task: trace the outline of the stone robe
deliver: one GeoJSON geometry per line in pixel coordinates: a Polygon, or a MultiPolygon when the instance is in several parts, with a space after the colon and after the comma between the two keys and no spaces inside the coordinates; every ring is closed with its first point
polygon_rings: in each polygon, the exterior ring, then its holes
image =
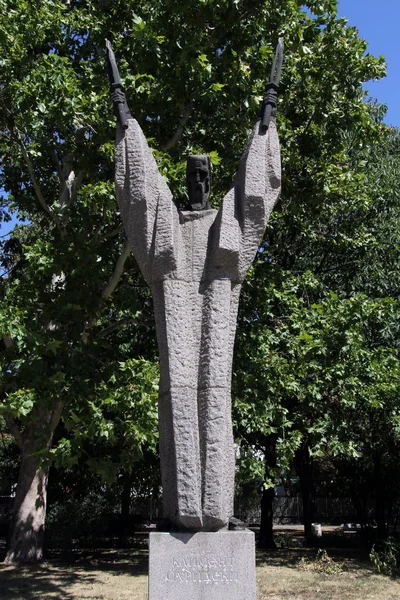
{"type": "Polygon", "coordinates": [[[281,179],[279,143],[274,118],[266,132],[257,122],[243,155],[235,181],[219,210],[189,211],[179,212],[174,204],[170,190],[160,173],[137,120],[129,119],[127,131],[118,127],[116,149],[116,190],[123,223],[134,254],[153,295],[160,362],[159,422],[161,468],[165,516],[179,529],[214,531],[226,526],[233,511],[234,472],[235,464],[231,417],[231,371],[239,296],[242,282],[261,242],[269,216],[279,196],[281,179]]]}

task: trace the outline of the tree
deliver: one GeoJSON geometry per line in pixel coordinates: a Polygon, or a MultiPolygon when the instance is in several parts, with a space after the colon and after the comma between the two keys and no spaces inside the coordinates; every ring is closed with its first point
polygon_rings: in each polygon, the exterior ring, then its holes
{"type": "MultiPolygon", "coordinates": [[[[3,381],[1,410],[21,450],[20,480],[7,562],[41,559],[46,504],[47,470],[54,431],[63,413],[67,422],[119,371],[117,362],[143,357],[153,362],[155,346],[149,296],[124,239],[115,205],[112,162],[114,126],[104,64],[104,38],[112,39],[127,91],[128,102],[151,142],[160,168],[179,203],[185,202],[184,173],[187,152],[210,152],[214,168],[214,206],[228,187],[258,109],[278,36],[284,35],[287,48],[280,113],[286,193],[270,236],[288,269],[292,247],[291,236],[307,237],[313,250],[319,246],[310,224],[329,207],[330,223],[335,223],[337,186],[347,175],[344,135],[350,129],[359,143],[373,137],[380,127],[370,119],[361,88],[363,80],[383,75],[383,61],[363,54],[365,46],[353,28],[346,29],[344,21],[336,18],[336,0],[267,2],[199,0],[188,5],[171,0],[94,2],[39,0],[33,7],[25,0],[0,0],[2,65],[0,109],[2,164],[0,176],[3,215],[14,211],[30,224],[18,227],[3,247],[2,305],[0,319],[4,344],[1,361],[3,381]],[[111,337],[126,326],[131,340],[118,346],[111,337]],[[331,192],[325,187],[328,175],[331,192]],[[288,232],[283,236],[282,222],[288,232]]],[[[346,192],[351,198],[351,179],[346,192]]]]}
{"type": "MultiPolygon", "coordinates": [[[[393,462],[397,456],[398,438],[399,349],[398,344],[399,310],[396,279],[387,275],[397,270],[398,186],[395,145],[397,133],[371,151],[373,160],[365,165],[369,179],[363,219],[353,225],[353,238],[346,236],[347,258],[344,262],[345,248],[337,241],[337,257],[332,250],[322,273],[294,271],[285,273],[274,265],[269,288],[260,286],[261,277],[256,278],[258,299],[254,297],[254,288],[247,298],[258,307],[257,318],[243,325],[243,336],[247,335],[250,327],[253,340],[258,340],[258,357],[246,380],[254,390],[253,395],[257,404],[252,410],[262,419],[260,436],[265,435],[265,427],[277,435],[278,464],[285,469],[293,460],[298,469],[305,497],[309,497],[312,483],[309,471],[302,477],[304,458],[310,455],[327,457],[346,472],[358,462],[357,468],[376,473],[368,487],[375,492],[378,532],[383,536],[394,499],[393,488],[387,489],[386,482],[393,479],[393,462]],[[263,414],[259,408],[263,393],[275,396],[275,414],[268,409],[263,414]],[[383,507],[383,498],[392,499],[383,507]],[[375,162],[378,154],[382,157],[382,162],[375,162]],[[358,269],[354,269],[352,261],[357,261],[358,269]],[[362,289],[368,291],[370,296],[361,293],[362,289]]],[[[243,371],[248,369],[245,354],[238,357],[243,371]]],[[[245,337],[241,339],[246,354],[251,348],[245,337]]],[[[308,530],[312,519],[311,515],[305,524],[308,530]]],[[[343,234],[338,228],[337,238],[343,234]]],[[[242,371],[239,378],[246,378],[242,371]]]]}
{"type": "MultiPolygon", "coordinates": [[[[4,342],[2,357],[2,413],[21,450],[21,464],[6,562],[41,560],[49,460],[53,434],[64,408],[69,407],[68,419],[81,399],[90,404],[102,383],[108,382],[119,370],[120,347],[111,360],[110,335],[124,325],[140,324],[133,330],[138,354],[153,356],[154,341],[144,350],[143,341],[148,331],[145,320],[149,305],[149,294],[133,268],[124,277],[127,284],[126,294],[120,294],[117,305],[113,305],[111,298],[129,255],[129,248],[123,240],[115,211],[112,183],[112,143],[106,120],[99,117],[100,108],[90,104],[90,98],[107,97],[102,69],[88,58],[86,64],[80,63],[81,33],[67,33],[68,27],[82,31],[88,18],[85,10],[68,12],[61,3],[43,2],[33,10],[24,1],[17,4],[3,2],[2,13],[10,15],[10,21],[3,24],[3,41],[6,51],[1,114],[3,137],[2,185],[8,196],[2,202],[30,222],[29,226],[18,227],[12,239],[3,244],[3,264],[1,328],[4,342]],[[19,18],[23,11],[27,17],[22,28],[19,18]],[[133,298],[128,299],[133,284],[136,289],[133,298]],[[91,124],[99,118],[96,132],[91,124]]],[[[130,358],[125,347],[121,358],[130,358]]]]}
{"type": "MultiPolygon", "coordinates": [[[[247,280],[243,291],[237,345],[235,376],[240,385],[236,392],[235,405],[237,430],[245,436],[258,434],[258,449],[266,435],[276,438],[275,469],[270,469],[271,460],[266,461],[265,486],[273,486],[296,461],[302,481],[305,502],[311,495],[310,468],[304,469],[304,457],[330,452],[357,455],[357,446],[349,433],[332,434],[338,424],[327,402],[331,394],[343,403],[348,386],[354,386],[353,365],[358,363],[357,353],[348,355],[347,329],[351,339],[355,304],[350,301],[355,294],[370,293],[375,284],[375,295],[381,296],[372,274],[379,270],[379,263],[369,262],[374,253],[384,262],[386,271],[396,267],[394,245],[386,259],[374,236],[377,214],[390,206],[387,193],[394,183],[382,183],[383,164],[376,161],[388,132],[381,122],[382,110],[366,102],[361,83],[382,67],[366,53],[364,62],[350,67],[352,53],[366,50],[366,43],[358,38],[355,28],[346,28],[343,21],[331,19],[323,30],[315,20],[308,23],[306,55],[298,59],[303,76],[288,90],[280,108],[283,155],[284,185],[281,202],[275,213],[251,276],[247,280]],[[337,53],[334,66],[328,67],[335,45],[337,53]],[[327,336],[338,330],[335,344],[327,336]],[[335,384],[332,378],[333,368],[337,368],[335,384]],[[329,435],[325,430],[332,418],[329,435]],[[377,196],[383,199],[378,209],[377,196]]],[[[394,226],[383,217],[381,241],[396,238],[394,226]]],[[[374,363],[373,353],[368,353],[369,338],[366,333],[360,346],[374,363]]],[[[304,526],[309,533],[312,517],[312,509],[304,526]]],[[[387,288],[388,278],[380,276],[380,285],[387,288]]],[[[269,531],[261,534],[265,539],[273,537],[270,524],[269,531]]],[[[383,308],[371,302],[376,314],[383,308]]],[[[362,375],[357,396],[361,402],[362,375]]],[[[397,355],[390,341],[393,362],[397,355]]],[[[387,344],[383,339],[377,345],[387,344]]]]}

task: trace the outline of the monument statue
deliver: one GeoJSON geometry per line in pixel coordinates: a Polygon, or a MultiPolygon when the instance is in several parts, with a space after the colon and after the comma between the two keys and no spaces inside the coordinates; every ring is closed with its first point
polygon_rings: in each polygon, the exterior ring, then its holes
{"type": "Polygon", "coordinates": [[[129,113],[111,47],[107,41],[108,59],[112,96],[118,118],[116,144],[116,192],[123,223],[135,257],[152,293],[160,358],[159,435],[164,510],[173,527],[180,531],[217,531],[226,527],[233,512],[234,471],[235,463],[231,416],[231,378],[233,351],[241,286],[262,239],[268,219],[280,194],[281,180],[280,152],[275,120],[277,97],[277,83],[282,62],[281,45],[273,68],[278,74],[266,87],[261,118],[256,124],[240,162],[235,180],[218,211],[210,207],[211,171],[210,158],[206,155],[191,155],[187,162],[188,210],[178,210],[165,180],[161,175],[139,123],[129,113]]]}

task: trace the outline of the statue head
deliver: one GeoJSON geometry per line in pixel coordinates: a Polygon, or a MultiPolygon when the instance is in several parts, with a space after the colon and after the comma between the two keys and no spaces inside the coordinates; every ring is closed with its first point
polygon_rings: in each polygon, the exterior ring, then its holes
{"type": "Polygon", "coordinates": [[[189,199],[190,209],[193,210],[205,210],[210,208],[209,199],[211,184],[211,163],[209,155],[190,155],[187,160],[186,179],[189,199]]]}

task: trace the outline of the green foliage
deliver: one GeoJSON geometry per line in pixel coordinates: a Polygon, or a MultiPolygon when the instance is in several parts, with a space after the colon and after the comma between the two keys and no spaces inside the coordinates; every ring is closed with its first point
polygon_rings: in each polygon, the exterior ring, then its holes
{"type": "Polygon", "coordinates": [[[370,553],[369,557],[377,572],[383,575],[390,576],[395,574],[400,556],[400,546],[399,541],[393,538],[389,538],[388,540],[373,546],[370,553]]]}
{"type": "Polygon", "coordinates": [[[346,570],[344,564],[339,562],[334,561],[328,554],[325,549],[318,549],[316,556],[313,560],[302,558],[298,563],[301,570],[311,571],[315,571],[323,574],[327,576],[339,574],[346,570]]]}
{"type": "MultiPolygon", "coordinates": [[[[331,292],[318,303],[310,305],[305,302],[304,296],[315,293],[315,285],[308,272],[301,278],[288,275],[277,290],[274,282],[262,290],[264,298],[258,298],[257,307],[259,313],[257,321],[239,329],[239,344],[243,344],[246,354],[241,356],[240,380],[248,401],[238,400],[237,408],[241,416],[241,428],[250,431],[255,427],[265,436],[271,432],[276,434],[278,452],[282,466],[289,466],[291,458],[307,433],[314,456],[321,456],[328,451],[334,456],[341,454],[357,458],[363,451],[362,431],[367,424],[360,420],[361,414],[375,416],[381,428],[387,426],[398,429],[399,410],[397,401],[400,382],[400,375],[397,351],[393,346],[399,328],[399,304],[393,299],[370,299],[361,295],[346,299],[331,292]],[[252,351],[252,344],[244,346],[248,334],[258,341],[257,355],[247,356],[252,351]]],[[[365,439],[365,445],[369,445],[372,439],[365,439]]]]}
{"type": "Polygon", "coordinates": [[[267,484],[272,485],[290,469],[296,452],[306,446],[314,460],[330,460],[338,476],[345,475],[350,495],[382,489],[387,498],[394,499],[400,490],[387,483],[397,479],[395,472],[399,454],[399,312],[397,275],[400,271],[398,261],[399,159],[397,130],[389,130],[371,139],[367,147],[351,151],[346,162],[348,174],[336,199],[334,212],[325,204],[324,211],[312,210],[307,232],[301,230],[309,217],[297,214],[295,230],[290,226],[294,213],[282,213],[273,223],[268,237],[244,287],[238,333],[235,375],[240,387],[234,387],[236,424],[245,456],[259,462],[268,435],[276,441],[276,466],[269,465],[264,476],[267,484]],[[379,468],[379,481],[369,474],[379,468]],[[360,479],[354,484],[355,472],[360,479]]]}
{"type": "Polygon", "coordinates": [[[80,397],[75,407],[64,416],[65,436],[60,438],[57,445],[51,451],[55,464],[59,467],[70,467],[83,462],[108,483],[115,482],[120,469],[130,472],[136,468],[136,463],[142,459],[144,449],[155,453],[158,439],[157,420],[157,405],[159,373],[157,365],[143,359],[130,360],[119,363],[119,368],[114,371],[108,381],[101,381],[93,388],[93,396],[87,395],[80,397]]]}
{"type": "Polygon", "coordinates": [[[275,544],[278,549],[286,549],[290,547],[291,546],[292,538],[290,534],[280,534],[274,536],[274,540],[275,544]]]}
{"type": "MultiPolygon", "coordinates": [[[[0,0],[1,93],[0,97],[2,220],[14,214],[29,221],[1,243],[0,329],[4,342],[0,358],[2,384],[0,413],[24,435],[62,404],[64,426],[49,457],[70,469],[80,460],[110,481],[139,466],[144,451],[156,452],[156,344],[150,294],[132,258],[126,259],[122,274],[117,268],[125,246],[113,189],[113,141],[115,128],[104,59],[104,38],[112,40],[131,109],[141,124],[178,204],[185,202],[185,158],[189,152],[210,152],[214,169],[212,203],[216,207],[231,184],[241,154],[257,114],[279,35],[284,37],[286,49],[277,121],[282,145],[283,193],[243,291],[233,381],[235,430],[241,444],[242,476],[260,477],[266,438],[275,439],[278,459],[266,476],[266,485],[273,485],[289,468],[297,449],[308,444],[312,455],[354,460],[380,452],[386,456],[397,443],[399,427],[398,306],[398,134],[382,126],[380,108],[367,103],[363,83],[384,76],[384,59],[371,56],[356,30],[337,17],[335,0],[266,2],[197,0],[187,4],[166,0],[81,2],[0,0]]],[[[44,443],[38,445],[43,457],[49,454],[44,443]]]]}
{"type": "Polygon", "coordinates": [[[3,420],[0,418],[0,496],[11,496],[11,486],[17,481],[19,461],[19,453],[13,437],[9,434],[5,433],[7,429],[3,420]]]}
{"type": "Polygon", "coordinates": [[[106,530],[110,531],[116,506],[102,493],[90,491],[83,497],[79,498],[72,494],[67,494],[63,500],[53,503],[48,513],[46,524],[46,534],[47,544],[51,547],[64,550],[70,550],[79,544],[84,547],[93,543],[94,538],[104,537],[106,530]]]}

